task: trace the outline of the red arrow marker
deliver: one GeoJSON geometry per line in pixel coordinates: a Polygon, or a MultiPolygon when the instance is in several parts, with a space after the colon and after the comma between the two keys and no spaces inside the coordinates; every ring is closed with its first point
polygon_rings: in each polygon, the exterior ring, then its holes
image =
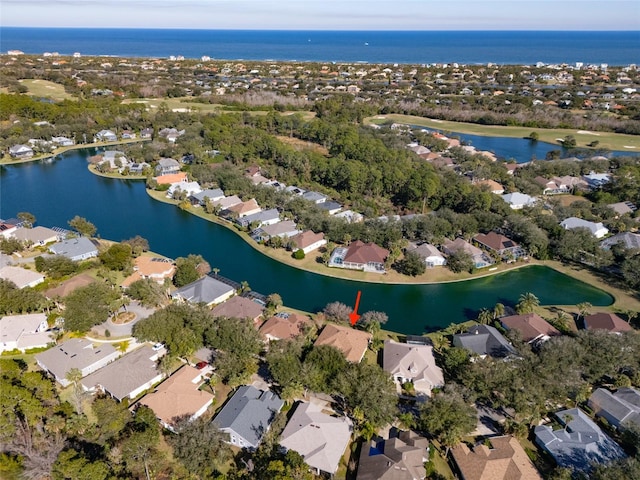
{"type": "Polygon", "coordinates": [[[359,305],[361,295],[361,291],[358,291],[356,299],[355,306],[353,311],[349,316],[351,325],[353,326],[359,320],[360,316],[357,312],[359,305]]]}

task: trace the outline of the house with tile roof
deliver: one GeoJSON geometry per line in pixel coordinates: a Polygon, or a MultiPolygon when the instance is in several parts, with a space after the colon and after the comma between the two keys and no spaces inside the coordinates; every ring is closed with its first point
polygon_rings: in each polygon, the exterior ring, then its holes
{"type": "Polygon", "coordinates": [[[555,416],[564,428],[554,429],[549,425],[538,425],[534,430],[536,444],[549,453],[560,467],[571,468],[578,472],[587,473],[592,470],[593,463],[604,464],[614,460],[625,458],[625,454],[621,447],[608,436],[590,419],[588,415],[578,408],[574,408],[556,412],[555,416]]]}
{"type": "Polygon", "coordinates": [[[260,334],[266,341],[291,339],[300,335],[308,328],[312,325],[311,320],[307,316],[295,313],[281,312],[266,320],[261,326],[259,330],[260,334]]]}
{"type": "Polygon", "coordinates": [[[491,179],[484,180],[480,180],[474,183],[479,186],[488,189],[492,193],[499,195],[504,194],[504,187],[499,183],[491,179]]]}
{"type": "Polygon", "coordinates": [[[183,301],[195,304],[203,303],[208,306],[221,303],[230,298],[237,292],[234,287],[206,275],[205,276],[174,291],[171,295],[174,300],[183,301]]]}
{"type": "Polygon", "coordinates": [[[2,221],[0,221],[0,236],[4,237],[5,238],[10,238],[12,235],[17,229],[17,225],[12,224],[2,221]]]}
{"type": "Polygon", "coordinates": [[[227,208],[227,211],[231,214],[236,214],[238,218],[241,218],[253,214],[257,213],[261,211],[261,209],[256,200],[253,198],[250,200],[233,205],[227,208]]]}
{"type": "Polygon", "coordinates": [[[488,355],[495,358],[503,358],[517,353],[512,346],[497,329],[488,325],[473,325],[466,333],[453,335],[453,346],[460,348],[464,348],[477,355],[483,358],[488,355]]]}
{"type": "Polygon", "coordinates": [[[58,383],[65,387],[71,383],[66,377],[69,372],[73,369],[80,370],[82,377],[84,377],[103,367],[120,356],[120,354],[113,345],[106,343],[94,345],[92,342],[84,338],[73,338],[50,349],[40,353],[35,356],[36,361],[41,369],[52,375],[58,383]]]}
{"type": "Polygon", "coordinates": [[[213,420],[221,430],[229,435],[228,443],[238,447],[254,450],[258,447],[263,437],[268,431],[276,415],[281,409],[284,403],[277,395],[269,390],[260,390],[251,385],[240,386],[219,412],[213,420]]]}
{"type": "Polygon", "coordinates": [[[356,480],[421,480],[426,478],[426,472],[424,464],[428,459],[429,445],[427,439],[411,431],[398,431],[393,428],[388,439],[373,439],[363,444],[361,449],[356,480]]]}
{"type": "Polygon", "coordinates": [[[142,255],[134,258],[134,272],[122,282],[121,286],[125,288],[129,286],[135,281],[146,278],[153,280],[162,285],[166,279],[172,279],[175,273],[176,269],[174,262],[170,259],[162,257],[154,257],[146,255],[142,255]]]}
{"type": "Polygon", "coordinates": [[[316,233],[310,230],[306,230],[295,235],[290,238],[291,241],[296,249],[302,249],[305,254],[307,254],[327,244],[327,242],[322,232],[316,233]]]}
{"type": "Polygon", "coordinates": [[[464,442],[451,449],[451,454],[462,480],[543,480],[541,476],[516,438],[512,436],[498,436],[489,438],[471,447],[464,442]]]}
{"type": "Polygon", "coordinates": [[[350,327],[328,323],[324,327],[322,331],[316,340],[313,346],[326,345],[331,346],[341,351],[349,362],[358,363],[362,360],[372,338],[370,333],[350,327]]]}
{"type": "Polygon", "coordinates": [[[322,472],[332,475],[338,470],[341,458],[350,442],[353,429],[353,422],[347,416],[331,416],[322,412],[322,407],[313,403],[302,402],[297,405],[284,430],[281,435],[279,443],[285,450],[293,450],[300,454],[308,465],[315,470],[316,475],[322,472]]]}
{"type": "Polygon", "coordinates": [[[173,425],[176,419],[186,417],[191,420],[195,420],[205,413],[208,407],[213,403],[214,397],[209,391],[199,389],[203,381],[203,372],[186,364],[159,385],[154,392],[144,396],[138,403],[152,409],[162,425],[169,430],[173,430],[173,425]]]}
{"type": "Polygon", "coordinates": [[[97,280],[85,273],[77,275],[65,281],[53,288],[49,289],[44,292],[46,298],[53,299],[57,297],[64,298],[77,289],[88,285],[95,282],[97,280]]]}
{"type": "Polygon", "coordinates": [[[599,388],[594,391],[588,401],[588,405],[596,416],[604,417],[609,424],[619,429],[623,429],[632,424],[640,429],[640,391],[634,388],[628,387],[623,387],[613,393],[603,388],[599,388]]]}
{"type": "Polygon", "coordinates": [[[442,370],[437,366],[433,353],[433,347],[429,345],[422,345],[402,343],[391,340],[385,340],[383,351],[383,369],[391,374],[399,391],[403,383],[412,382],[416,393],[420,397],[430,397],[432,389],[444,385],[444,378],[442,370]]]}
{"type": "Polygon", "coordinates": [[[522,340],[528,343],[532,343],[543,342],[551,338],[551,336],[557,336],[562,334],[558,330],[541,317],[535,313],[527,313],[529,314],[516,315],[501,317],[500,321],[503,327],[508,330],[516,330],[520,333],[522,340]]]}
{"type": "Polygon", "coordinates": [[[254,324],[258,323],[264,311],[264,306],[256,302],[249,298],[238,296],[234,296],[228,300],[215,306],[211,311],[211,315],[215,317],[219,317],[243,319],[251,320],[254,324]]]}
{"type": "Polygon", "coordinates": [[[181,182],[187,182],[187,172],[176,172],[178,173],[167,174],[153,177],[155,181],[156,181],[158,185],[170,185],[181,182]]]}
{"type": "Polygon", "coordinates": [[[226,210],[233,206],[240,204],[243,201],[236,195],[231,195],[233,196],[228,196],[211,202],[214,207],[219,208],[221,212],[226,210]]]}
{"type": "Polygon", "coordinates": [[[5,316],[0,318],[0,353],[5,351],[18,350],[23,353],[28,349],[45,347],[55,342],[55,335],[49,329],[47,319],[44,313],[5,316]]]}
{"type": "Polygon", "coordinates": [[[446,264],[446,260],[442,253],[433,245],[426,243],[419,244],[415,242],[409,242],[406,248],[406,252],[414,252],[423,259],[427,268],[432,268],[438,266],[442,266],[446,264]]]}
{"type": "Polygon", "coordinates": [[[484,252],[479,248],[473,245],[462,238],[460,236],[454,240],[446,239],[445,240],[442,246],[443,251],[448,255],[451,255],[460,251],[462,251],[470,255],[475,268],[484,268],[494,264],[493,260],[484,252]]]}
{"type": "Polygon", "coordinates": [[[474,242],[483,248],[506,260],[515,260],[521,257],[525,257],[526,253],[522,247],[516,242],[503,235],[493,231],[486,234],[480,233],[473,237],[474,242]]]}
{"type": "Polygon", "coordinates": [[[82,379],[81,384],[85,391],[106,393],[120,402],[127,398],[131,400],[161,381],[164,376],[158,365],[159,359],[166,353],[166,349],[154,350],[150,345],[145,345],[126,354],[82,379]]]}
{"type": "Polygon", "coordinates": [[[269,239],[277,237],[285,240],[293,237],[300,233],[296,223],[291,220],[285,220],[280,222],[259,227],[251,232],[251,237],[258,242],[263,241],[268,241],[269,239]]]}
{"type": "Polygon", "coordinates": [[[56,242],[59,240],[60,236],[57,232],[46,227],[36,226],[37,227],[29,228],[23,227],[16,230],[12,235],[12,237],[22,242],[26,242],[36,246],[43,246],[49,243],[56,242]]]}
{"type": "Polygon", "coordinates": [[[585,330],[606,330],[612,333],[618,333],[632,331],[633,329],[630,325],[614,313],[602,312],[589,315],[585,315],[583,320],[585,330]]]}
{"type": "Polygon", "coordinates": [[[357,240],[349,245],[343,258],[340,264],[343,268],[362,270],[366,272],[385,273],[384,263],[389,254],[389,251],[372,242],[367,243],[357,240]]]}

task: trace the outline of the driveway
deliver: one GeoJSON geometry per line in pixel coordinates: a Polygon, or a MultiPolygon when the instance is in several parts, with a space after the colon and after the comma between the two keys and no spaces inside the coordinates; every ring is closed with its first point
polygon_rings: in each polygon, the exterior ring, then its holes
{"type": "Polygon", "coordinates": [[[105,322],[91,329],[98,334],[104,336],[106,330],[109,330],[112,337],[128,337],[132,335],[132,329],[133,325],[142,319],[146,318],[156,311],[154,309],[148,308],[143,306],[137,302],[133,301],[128,305],[118,310],[118,313],[125,312],[130,312],[135,314],[135,317],[132,321],[125,324],[116,324],[112,322],[112,316],[105,322]]]}

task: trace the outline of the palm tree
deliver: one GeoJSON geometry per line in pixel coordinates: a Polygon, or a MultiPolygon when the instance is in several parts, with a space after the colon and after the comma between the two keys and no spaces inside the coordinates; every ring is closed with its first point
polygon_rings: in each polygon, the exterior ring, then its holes
{"type": "Polygon", "coordinates": [[[527,292],[520,295],[518,304],[516,306],[516,310],[518,314],[533,313],[535,309],[540,303],[539,299],[531,292],[527,292]]]}
{"type": "Polygon", "coordinates": [[[501,317],[505,314],[505,308],[504,304],[500,303],[496,303],[493,310],[493,318],[494,320],[501,317]]]}
{"type": "Polygon", "coordinates": [[[490,310],[486,308],[482,308],[479,313],[477,320],[480,324],[486,325],[490,323],[493,318],[493,314],[490,310]]]}
{"type": "Polygon", "coordinates": [[[638,314],[638,312],[630,310],[629,309],[626,313],[628,323],[631,324],[634,319],[637,318],[638,314]]]}
{"type": "Polygon", "coordinates": [[[593,305],[588,302],[583,302],[576,305],[577,309],[578,307],[579,314],[583,319],[590,311],[593,305]]]}

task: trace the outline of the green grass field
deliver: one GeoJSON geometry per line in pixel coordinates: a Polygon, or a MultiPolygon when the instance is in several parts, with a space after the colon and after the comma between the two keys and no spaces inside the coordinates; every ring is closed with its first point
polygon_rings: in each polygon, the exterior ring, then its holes
{"type": "Polygon", "coordinates": [[[458,122],[444,121],[414,116],[395,114],[374,116],[366,119],[364,123],[381,124],[391,121],[397,123],[417,125],[445,131],[476,135],[502,137],[524,138],[529,136],[533,131],[539,134],[539,141],[560,145],[558,140],[572,134],[575,138],[579,147],[585,147],[596,139],[599,143],[597,148],[634,152],[640,151],[640,136],[629,135],[604,132],[589,132],[581,130],[565,129],[550,129],[504,126],[492,126],[458,122]]]}
{"type": "Polygon", "coordinates": [[[50,81],[39,79],[25,79],[20,81],[20,83],[28,88],[28,95],[38,97],[49,98],[55,101],[72,100],[76,100],[76,98],[64,91],[64,86],[50,81]]]}

